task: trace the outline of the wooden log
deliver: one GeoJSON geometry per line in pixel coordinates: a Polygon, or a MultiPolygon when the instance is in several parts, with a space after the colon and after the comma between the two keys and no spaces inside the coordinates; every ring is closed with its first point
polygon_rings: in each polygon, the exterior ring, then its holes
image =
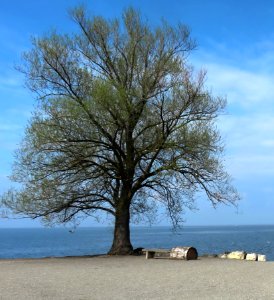
{"type": "Polygon", "coordinates": [[[170,253],[170,258],[182,259],[189,260],[196,260],[198,256],[198,252],[197,252],[196,248],[192,247],[178,246],[174,248],[173,247],[170,253]]]}

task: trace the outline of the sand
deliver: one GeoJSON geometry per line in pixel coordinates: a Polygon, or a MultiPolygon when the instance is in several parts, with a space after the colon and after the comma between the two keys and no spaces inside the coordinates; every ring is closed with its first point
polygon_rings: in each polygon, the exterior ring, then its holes
{"type": "Polygon", "coordinates": [[[143,256],[137,257],[119,257],[99,256],[97,257],[89,257],[33,259],[0,260],[0,299],[16,300],[47,299],[101,299],[131,299],[212,299],[274,299],[274,262],[260,262],[229,260],[224,260],[216,258],[200,258],[194,261],[184,261],[164,259],[152,259],[146,260],[143,256]]]}

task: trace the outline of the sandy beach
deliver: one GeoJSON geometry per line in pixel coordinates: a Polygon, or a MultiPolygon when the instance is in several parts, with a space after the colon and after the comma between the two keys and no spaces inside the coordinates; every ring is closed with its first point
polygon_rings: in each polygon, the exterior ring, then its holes
{"type": "Polygon", "coordinates": [[[96,256],[98,257],[81,257],[34,259],[0,260],[0,300],[23,299],[27,300],[50,299],[120,299],[216,299],[274,299],[274,262],[254,262],[231,260],[224,260],[216,258],[202,258],[192,261],[187,261],[163,259],[152,259],[146,260],[143,256],[125,257],[96,256]]]}

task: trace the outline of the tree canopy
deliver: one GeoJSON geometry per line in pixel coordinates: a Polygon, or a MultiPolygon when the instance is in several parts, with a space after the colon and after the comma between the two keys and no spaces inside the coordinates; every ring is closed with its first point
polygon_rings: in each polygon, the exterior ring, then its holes
{"type": "Polygon", "coordinates": [[[189,55],[195,47],[188,28],[182,24],[171,26],[164,21],[157,27],[150,26],[134,8],[126,9],[120,19],[109,20],[99,16],[89,16],[83,8],[77,7],[70,14],[78,26],[78,32],[66,35],[53,32],[45,36],[33,39],[33,48],[24,54],[20,71],[25,74],[27,86],[38,95],[37,106],[26,130],[25,137],[17,152],[12,177],[22,187],[7,192],[2,198],[2,204],[14,212],[34,218],[41,217],[45,222],[54,223],[70,222],[79,216],[94,216],[99,210],[112,215],[115,221],[114,238],[110,254],[126,254],[132,251],[129,228],[130,220],[140,217],[155,210],[158,203],[165,206],[173,224],[177,224],[184,209],[192,207],[196,196],[203,192],[212,203],[234,203],[239,197],[222,165],[222,141],[214,122],[225,106],[225,99],[213,95],[205,86],[205,72],[195,73],[189,61],[189,55]]]}

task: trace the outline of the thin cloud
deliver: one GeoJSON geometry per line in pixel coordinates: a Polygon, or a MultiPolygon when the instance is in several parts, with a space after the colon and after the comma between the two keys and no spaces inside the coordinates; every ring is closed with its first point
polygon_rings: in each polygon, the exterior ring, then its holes
{"type": "Polygon", "coordinates": [[[22,77],[18,72],[14,71],[15,72],[11,71],[9,72],[1,73],[0,76],[0,89],[3,90],[8,90],[8,89],[13,91],[13,94],[15,91],[19,92],[17,91],[24,93],[26,92],[24,86],[23,88],[24,82],[22,77]]]}
{"type": "Polygon", "coordinates": [[[261,113],[259,114],[255,114],[248,116],[236,116],[238,115],[230,116],[223,116],[219,121],[219,127],[224,138],[225,139],[227,159],[227,165],[232,175],[235,177],[243,176],[248,177],[256,175],[265,176],[274,175],[274,115],[261,113]]]}
{"type": "Polygon", "coordinates": [[[208,71],[208,85],[212,87],[216,92],[227,96],[229,104],[236,104],[240,107],[246,109],[254,108],[258,110],[258,104],[267,105],[274,103],[274,89],[273,85],[274,79],[274,75],[268,75],[240,69],[233,67],[225,65],[221,65],[210,63],[205,66],[208,71]],[[254,107],[252,106],[257,105],[254,107]]]}
{"type": "Polygon", "coordinates": [[[22,86],[22,80],[17,78],[11,77],[2,76],[1,78],[0,76],[0,86],[1,88],[5,87],[9,87],[13,88],[15,87],[22,86]]]}
{"type": "Polygon", "coordinates": [[[274,177],[274,154],[254,155],[238,154],[231,157],[227,163],[227,168],[232,175],[233,173],[233,177],[237,179],[241,178],[246,180],[249,179],[252,183],[260,178],[270,177],[269,176],[274,177]]]}
{"type": "Polygon", "coordinates": [[[218,57],[208,55],[206,60],[196,60],[194,65],[202,65],[208,71],[207,78],[207,85],[212,91],[214,95],[226,96],[228,103],[227,110],[227,114],[219,117],[218,122],[218,126],[224,139],[226,146],[226,162],[227,168],[234,178],[252,178],[267,176],[274,176],[274,71],[267,67],[266,61],[270,58],[267,53],[262,53],[260,57],[243,57],[242,63],[237,66],[235,64],[229,64],[227,59],[222,60],[218,57]],[[256,60],[257,65],[257,69],[253,67],[256,60]]]}

